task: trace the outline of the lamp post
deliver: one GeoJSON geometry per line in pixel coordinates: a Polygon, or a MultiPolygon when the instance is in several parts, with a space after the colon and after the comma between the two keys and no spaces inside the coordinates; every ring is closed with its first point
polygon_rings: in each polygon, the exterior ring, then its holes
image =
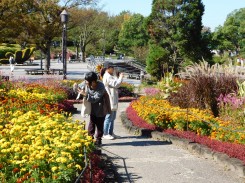
{"type": "Polygon", "coordinates": [[[66,10],[63,10],[61,14],[60,13],[61,19],[61,23],[63,23],[62,36],[62,54],[63,70],[63,79],[66,79],[67,72],[67,68],[66,55],[67,51],[65,50],[67,50],[66,46],[67,38],[67,26],[68,18],[68,14],[66,10]]]}
{"type": "Polygon", "coordinates": [[[103,28],[103,61],[105,61],[105,30],[103,28]]]}

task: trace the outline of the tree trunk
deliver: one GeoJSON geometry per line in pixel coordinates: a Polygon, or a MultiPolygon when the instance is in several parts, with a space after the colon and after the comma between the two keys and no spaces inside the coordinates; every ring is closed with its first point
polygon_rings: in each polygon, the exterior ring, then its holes
{"type": "Polygon", "coordinates": [[[86,55],[85,50],[85,45],[82,44],[80,48],[80,49],[82,53],[82,61],[85,62],[86,61],[86,57],[85,53],[86,55]]]}
{"type": "Polygon", "coordinates": [[[47,72],[48,71],[50,70],[50,66],[51,56],[50,51],[51,43],[49,44],[47,43],[45,51],[45,53],[44,53],[46,56],[44,68],[47,72]]]}

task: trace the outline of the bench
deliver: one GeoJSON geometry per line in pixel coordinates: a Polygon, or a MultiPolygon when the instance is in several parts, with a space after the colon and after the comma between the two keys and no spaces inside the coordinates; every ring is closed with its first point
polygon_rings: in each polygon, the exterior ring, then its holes
{"type": "Polygon", "coordinates": [[[25,70],[26,74],[30,75],[28,74],[33,75],[44,75],[42,74],[47,73],[47,71],[43,69],[27,69],[25,70]]]}
{"type": "Polygon", "coordinates": [[[130,79],[135,79],[140,80],[140,74],[128,73],[124,73],[129,75],[128,76],[127,78],[130,79]]]}
{"type": "Polygon", "coordinates": [[[63,69],[50,69],[50,70],[49,74],[56,75],[63,75],[63,69]]]}
{"type": "Polygon", "coordinates": [[[52,74],[50,75],[62,75],[63,73],[63,69],[50,69],[49,71],[42,69],[27,69],[25,70],[26,74],[35,75],[52,74]]]}
{"type": "Polygon", "coordinates": [[[74,62],[81,62],[81,60],[79,59],[71,59],[70,58],[69,63],[74,62]]]}

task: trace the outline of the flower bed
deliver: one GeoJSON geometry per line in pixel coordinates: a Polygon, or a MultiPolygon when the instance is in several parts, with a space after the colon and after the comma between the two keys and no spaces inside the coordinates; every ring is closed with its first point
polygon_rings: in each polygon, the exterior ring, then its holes
{"type": "Polygon", "coordinates": [[[83,150],[85,146],[89,154],[94,149],[93,141],[79,121],[74,122],[67,110],[70,111],[73,107],[70,102],[67,102],[68,92],[65,86],[60,82],[54,81],[31,83],[18,82],[14,83],[0,80],[0,87],[1,92],[0,101],[0,178],[1,182],[64,182],[73,182],[84,166],[84,155],[83,150]]]}
{"type": "Polygon", "coordinates": [[[187,111],[183,112],[180,108],[171,106],[168,102],[164,100],[146,97],[142,97],[137,101],[133,101],[126,111],[128,119],[130,119],[134,125],[142,128],[153,129],[161,128],[165,132],[182,138],[186,138],[190,140],[207,146],[216,151],[225,153],[231,157],[237,158],[245,162],[245,146],[242,144],[244,141],[242,134],[230,131],[230,133],[233,133],[233,143],[231,143],[232,138],[231,137],[224,143],[225,137],[220,137],[219,133],[224,133],[231,129],[229,128],[227,129],[222,127],[229,127],[229,122],[225,122],[217,118],[215,118],[207,111],[203,111],[195,109],[189,109],[189,113],[194,114],[187,117],[186,112],[187,111]],[[201,119],[204,119],[210,123],[203,122],[201,119]],[[242,143],[237,145],[237,142],[242,143]]]}

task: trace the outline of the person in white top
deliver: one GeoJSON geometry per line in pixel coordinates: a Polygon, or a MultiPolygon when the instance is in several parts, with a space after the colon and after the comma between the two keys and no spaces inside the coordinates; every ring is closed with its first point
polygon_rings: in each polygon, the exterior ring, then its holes
{"type": "Polygon", "coordinates": [[[11,73],[13,73],[14,69],[15,60],[14,59],[14,58],[12,54],[9,58],[9,61],[11,73]]]}
{"type": "Polygon", "coordinates": [[[113,132],[114,126],[114,121],[116,117],[116,112],[118,108],[118,89],[120,86],[123,80],[123,73],[121,73],[120,72],[119,77],[114,76],[114,66],[110,63],[109,63],[105,66],[106,68],[106,70],[104,74],[103,75],[103,82],[105,86],[105,88],[108,94],[110,99],[111,113],[106,115],[104,123],[104,133],[103,138],[105,139],[109,139],[111,140],[115,138],[115,136],[113,132]]]}

